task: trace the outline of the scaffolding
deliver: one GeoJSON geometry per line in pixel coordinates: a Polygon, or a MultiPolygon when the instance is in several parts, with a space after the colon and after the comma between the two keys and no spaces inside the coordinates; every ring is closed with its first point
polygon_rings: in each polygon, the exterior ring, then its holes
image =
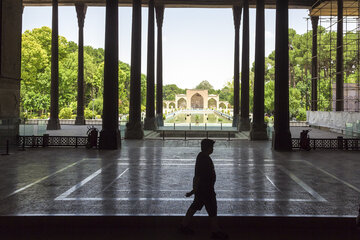
{"type": "MultiPolygon", "coordinates": [[[[336,76],[343,73],[344,85],[344,111],[353,112],[360,112],[360,22],[359,14],[360,10],[360,0],[351,0],[343,1],[343,18],[338,21],[337,6],[337,0],[318,0],[313,6],[310,12],[310,16],[319,17],[319,21],[317,37],[318,46],[317,59],[318,73],[317,80],[317,93],[318,99],[317,101],[318,111],[335,111],[336,102],[343,99],[336,99],[336,76]],[[343,70],[338,73],[336,67],[337,63],[336,55],[337,49],[337,23],[343,21],[343,44],[338,48],[343,47],[343,70]]],[[[306,18],[308,27],[310,18],[306,18]]],[[[312,57],[308,56],[310,63],[312,57]]],[[[310,39],[308,36],[308,46],[310,39]]],[[[309,26],[308,28],[308,34],[309,36],[309,26]]],[[[306,80],[311,82],[311,79],[306,80]]]]}

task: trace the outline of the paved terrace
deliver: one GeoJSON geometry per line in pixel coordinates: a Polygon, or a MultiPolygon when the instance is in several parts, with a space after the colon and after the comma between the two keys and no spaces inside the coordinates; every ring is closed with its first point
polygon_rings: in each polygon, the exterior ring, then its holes
{"type": "MultiPolygon", "coordinates": [[[[42,148],[16,152],[8,156],[0,156],[0,219],[6,216],[53,216],[109,216],[101,221],[109,222],[114,217],[130,217],[124,223],[135,221],[132,217],[151,216],[159,216],[164,218],[150,221],[162,225],[163,230],[148,228],[144,221],[144,233],[125,231],[126,239],[184,239],[176,235],[176,227],[164,228],[171,221],[177,226],[180,220],[179,216],[183,216],[193,199],[184,197],[185,192],[191,189],[194,170],[195,158],[200,148],[200,140],[185,141],[177,140],[164,141],[158,140],[134,141],[122,141],[122,148],[117,151],[106,151],[66,148],[42,148]],[[147,234],[159,234],[154,238],[146,238],[147,234]]],[[[236,141],[217,141],[212,155],[217,175],[216,189],[219,215],[228,219],[222,219],[223,223],[229,222],[232,217],[290,217],[310,219],[326,218],[330,219],[341,218],[353,224],[360,199],[360,181],[359,174],[360,164],[358,152],[332,151],[314,151],[272,152],[270,141],[252,142],[245,140],[236,141]]],[[[205,226],[193,239],[209,239],[209,230],[205,226]]],[[[245,235],[237,227],[229,229],[230,235],[240,237],[245,235]]],[[[250,239],[262,239],[264,235],[255,238],[252,231],[250,239]]],[[[206,216],[206,211],[202,210],[197,216],[206,216]]],[[[319,239],[316,234],[309,232],[313,239],[319,239]]],[[[112,222],[121,225],[122,220],[117,219],[112,222]]],[[[1,224],[10,222],[6,218],[1,224]]],[[[81,219],[77,222],[91,221],[87,220],[81,219]]],[[[288,234],[282,239],[290,239],[288,234]]],[[[97,236],[102,239],[101,231],[97,236]]],[[[117,236],[123,236],[121,231],[117,236]]]]}

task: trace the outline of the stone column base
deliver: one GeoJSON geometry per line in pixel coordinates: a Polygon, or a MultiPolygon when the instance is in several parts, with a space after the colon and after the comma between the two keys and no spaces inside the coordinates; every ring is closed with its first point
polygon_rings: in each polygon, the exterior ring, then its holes
{"type": "Polygon", "coordinates": [[[267,132],[267,128],[266,124],[260,124],[262,125],[252,123],[251,125],[250,134],[250,140],[268,140],[267,132]]]}
{"type": "Polygon", "coordinates": [[[77,116],[75,121],[75,125],[85,125],[85,120],[84,116],[77,116]]]}
{"type": "Polygon", "coordinates": [[[163,126],[164,126],[163,115],[157,115],[156,118],[156,122],[158,127],[163,126]]]}
{"type": "Polygon", "coordinates": [[[276,133],[275,130],[272,137],[272,141],[273,149],[279,151],[291,151],[292,149],[292,144],[291,135],[290,131],[281,131],[281,133],[276,133]]]}
{"type": "Polygon", "coordinates": [[[154,117],[146,117],[144,121],[144,130],[155,130],[157,129],[156,118],[154,117]]]}
{"type": "Polygon", "coordinates": [[[141,122],[131,123],[133,122],[129,122],[126,124],[125,139],[143,139],[144,135],[143,127],[141,122]]]}
{"type": "Polygon", "coordinates": [[[51,118],[48,120],[47,129],[48,130],[60,130],[61,128],[59,121],[59,119],[57,118],[51,118]]]}
{"type": "Polygon", "coordinates": [[[239,121],[240,115],[236,114],[238,115],[234,115],[233,118],[232,127],[234,127],[238,128],[239,126],[239,121]]]}
{"type": "Polygon", "coordinates": [[[239,129],[239,131],[250,131],[250,119],[248,118],[240,118],[239,129]]]}
{"type": "Polygon", "coordinates": [[[117,129],[113,129],[115,130],[103,130],[100,132],[99,149],[113,150],[121,147],[121,142],[120,131],[117,129]]]}

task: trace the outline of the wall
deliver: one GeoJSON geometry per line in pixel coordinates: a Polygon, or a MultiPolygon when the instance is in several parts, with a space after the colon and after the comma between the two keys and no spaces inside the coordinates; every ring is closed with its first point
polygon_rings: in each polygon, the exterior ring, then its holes
{"type": "Polygon", "coordinates": [[[358,112],[332,112],[312,111],[308,111],[307,114],[307,121],[311,126],[324,127],[339,132],[343,130],[345,130],[345,124],[347,123],[351,123],[355,122],[360,119],[360,113],[358,112]]]}

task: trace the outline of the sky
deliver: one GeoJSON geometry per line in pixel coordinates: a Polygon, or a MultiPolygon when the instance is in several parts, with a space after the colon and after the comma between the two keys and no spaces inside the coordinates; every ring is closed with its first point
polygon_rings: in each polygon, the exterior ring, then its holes
{"type": "MultiPolygon", "coordinates": [[[[164,13],[163,34],[163,84],[175,84],[181,88],[194,88],[203,80],[209,81],[215,89],[220,89],[233,78],[234,64],[234,29],[232,9],[192,8],[166,8],[164,13]]],[[[104,48],[105,34],[105,7],[89,7],[86,14],[84,32],[84,44],[97,48],[104,48]]],[[[132,7],[119,7],[119,60],[130,64],[131,54],[131,39],[132,7]]],[[[51,27],[51,18],[52,12],[51,7],[25,7],[23,18],[23,32],[44,26],[51,27]]],[[[59,35],[66,37],[70,41],[78,42],[78,27],[75,7],[59,7],[59,35]]],[[[275,10],[269,8],[265,13],[265,55],[270,54],[275,48],[275,10]]],[[[295,29],[298,34],[306,33],[308,10],[289,10],[289,27],[295,29]]],[[[147,28],[148,8],[143,7],[142,12],[142,73],[146,74],[147,50],[147,28]]],[[[256,13],[255,9],[250,9],[250,65],[254,61],[255,47],[255,21],[256,13]]],[[[241,63],[241,48],[242,40],[240,42],[240,65],[241,63]]],[[[242,27],[240,33],[240,39],[242,39],[242,27]]]]}

